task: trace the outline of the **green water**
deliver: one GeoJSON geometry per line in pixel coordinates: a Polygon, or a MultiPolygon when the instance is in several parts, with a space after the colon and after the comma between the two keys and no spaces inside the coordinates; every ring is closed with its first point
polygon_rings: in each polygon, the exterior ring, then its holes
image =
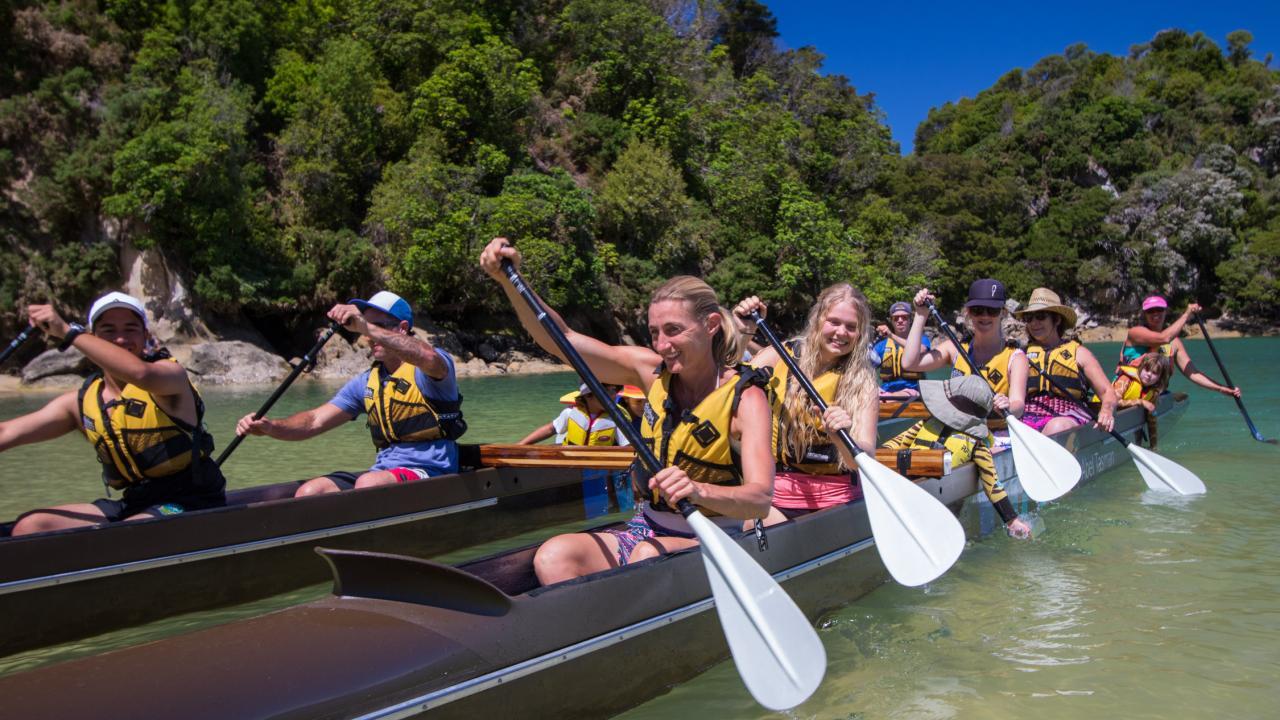
{"type": "MultiPolygon", "coordinates": [[[[886,585],[820,622],[830,664],[825,682],[812,699],[786,715],[797,718],[1063,718],[1274,717],[1280,704],[1280,630],[1280,500],[1270,491],[1280,448],[1252,441],[1231,399],[1195,389],[1189,411],[1162,440],[1161,453],[1199,473],[1210,493],[1198,498],[1173,498],[1149,492],[1131,466],[1115,470],[1041,511],[1048,531],[1031,544],[993,535],[973,541],[952,571],[922,590],[886,585]]],[[[0,472],[6,483],[3,517],[37,505],[96,497],[94,462],[81,438],[65,438],[58,442],[0,453],[0,472]]],[[[556,398],[575,384],[569,375],[463,380],[471,441],[512,441],[559,410],[556,398]]],[[[311,442],[291,444],[252,437],[227,463],[234,487],[368,464],[371,452],[362,424],[355,423],[311,442]]],[[[621,717],[632,719],[673,717],[744,718],[779,716],[754,706],[731,663],[724,663],[621,717]]],[[[328,586],[318,586],[246,606],[188,616],[1,661],[2,673],[240,618],[320,597],[328,586]]],[[[1262,432],[1280,436],[1280,386],[1268,372],[1280,339],[1221,340],[1218,345],[1262,432]]],[[[211,427],[222,439],[237,417],[256,408],[269,389],[208,392],[211,427]]],[[[326,400],[334,389],[306,383],[289,392],[276,415],[326,400]]],[[[538,539],[561,527],[455,554],[453,561],[538,539]]],[[[44,397],[0,398],[0,418],[38,407],[44,397]]],[[[1219,374],[1203,342],[1190,341],[1190,352],[1211,375],[1219,374]]],[[[1115,357],[1116,345],[1099,344],[1094,348],[1104,360],[1115,357]]],[[[1173,389],[1188,390],[1189,383],[1178,377],[1173,389]]]]}
{"type": "MultiPolygon", "coordinates": [[[[972,541],[956,565],[943,577],[920,590],[889,584],[822,620],[820,626],[829,661],[827,677],[813,698],[785,715],[805,719],[966,718],[1274,718],[1280,710],[1280,501],[1274,490],[1280,447],[1254,442],[1231,399],[1195,389],[1189,411],[1161,443],[1161,453],[1198,473],[1210,491],[1197,499],[1151,494],[1131,465],[1117,468],[1041,511],[1048,531],[1030,545],[994,535],[972,541]]],[[[677,717],[730,718],[779,717],[753,704],[731,663],[724,663],[619,718],[629,720],[677,717]]],[[[1270,371],[1280,348],[1280,338],[1217,341],[1232,378],[1247,391],[1246,404],[1264,436],[1280,436],[1280,385],[1270,371]]],[[[1192,357],[1214,377],[1219,374],[1204,342],[1187,342],[1192,357]]],[[[1114,344],[1095,346],[1101,358],[1114,358],[1114,344]]],[[[1173,389],[1186,391],[1190,385],[1179,376],[1173,389]]]]}

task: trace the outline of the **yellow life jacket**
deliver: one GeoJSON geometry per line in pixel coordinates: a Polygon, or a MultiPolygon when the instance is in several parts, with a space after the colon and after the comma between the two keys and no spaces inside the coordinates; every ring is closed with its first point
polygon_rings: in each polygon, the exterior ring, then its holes
{"type": "Polygon", "coordinates": [[[563,445],[580,446],[611,446],[617,444],[617,427],[609,416],[607,412],[603,412],[593,418],[576,407],[569,410],[563,445]]]}
{"type": "MultiPolygon", "coordinates": [[[[763,387],[765,382],[762,372],[745,365],[738,365],[736,378],[722,384],[701,400],[695,408],[678,412],[669,391],[673,376],[665,367],[660,367],[660,378],[648,389],[646,406],[641,424],[641,435],[645,442],[654,452],[663,467],[678,466],[695,482],[723,485],[742,485],[739,454],[730,443],[731,424],[743,391],[751,385],[763,387]]],[[[676,512],[654,491],[650,503],[657,511],[676,512]]],[[[704,514],[713,515],[717,513],[703,509],[704,514]]]]}
{"type": "Polygon", "coordinates": [[[1120,396],[1119,400],[1145,400],[1149,402],[1155,402],[1159,394],[1155,388],[1147,388],[1141,382],[1139,376],[1139,368],[1129,365],[1123,365],[1118,368],[1118,383],[1120,377],[1127,378],[1128,382],[1120,396]]]}
{"type": "MultiPolygon", "coordinates": [[[[1007,345],[998,353],[987,361],[978,374],[988,381],[994,393],[1008,396],[1010,388],[1008,373],[1008,368],[1011,357],[1018,349],[1007,345]]],[[[962,344],[965,353],[959,353],[952,371],[952,378],[973,374],[971,369],[965,357],[970,351],[971,344],[962,344]]],[[[988,422],[989,427],[998,429],[1007,427],[1007,423],[1002,415],[993,410],[988,422]]]]}
{"type": "MultiPolygon", "coordinates": [[[[203,428],[203,401],[194,386],[190,386],[195,400],[197,419],[194,427],[166,414],[149,392],[131,384],[125,385],[117,399],[105,401],[103,397],[104,379],[100,373],[88,378],[78,392],[78,405],[81,418],[81,429],[94,448],[103,469],[104,482],[116,489],[169,477],[181,472],[193,470],[198,459],[209,456],[213,449],[212,437],[203,428]]],[[[174,362],[169,357],[157,361],[174,362]]]]}
{"type": "Polygon", "coordinates": [[[902,369],[902,362],[904,355],[904,348],[898,344],[893,338],[886,338],[879,368],[879,373],[882,384],[896,380],[905,380],[918,381],[925,378],[925,373],[917,371],[907,371],[902,369]]]}
{"type": "MultiPolygon", "coordinates": [[[[911,445],[911,449],[946,449],[952,453],[952,466],[958,466],[970,460],[979,441],[975,436],[953,430],[937,419],[931,417],[924,420],[911,445]]],[[[989,435],[983,442],[989,447],[991,443],[989,435]]]]}
{"type": "Polygon", "coordinates": [[[381,362],[376,362],[370,370],[364,399],[368,425],[373,442],[378,449],[383,449],[394,443],[424,442],[442,439],[456,439],[465,433],[467,427],[460,410],[462,399],[461,395],[454,401],[428,400],[421,392],[416,381],[416,367],[403,361],[396,370],[388,375],[381,362]]]}
{"type": "Polygon", "coordinates": [[[1031,344],[1027,347],[1026,352],[1029,364],[1034,370],[1029,371],[1027,382],[1027,397],[1044,394],[1063,395],[1045,376],[1050,377],[1069,392],[1070,397],[1080,401],[1084,398],[1086,391],[1077,355],[1081,344],[1074,340],[1063,343],[1048,351],[1038,344],[1031,344]]]}
{"type": "MultiPolygon", "coordinates": [[[[839,475],[848,473],[840,469],[840,460],[837,448],[829,443],[811,445],[803,457],[796,457],[796,450],[787,442],[788,432],[783,416],[783,409],[790,378],[789,369],[783,361],[775,367],[766,389],[773,412],[772,442],[778,470],[786,470],[815,475],[839,475]]],[[[832,403],[841,375],[832,369],[812,379],[812,383],[825,402],[832,403]]],[[[811,415],[801,420],[813,428],[819,438],[826,439],[826,431],[821,418],[811,415]]],[[[804,392],[798,386],[796,392],[804,392]]]]}

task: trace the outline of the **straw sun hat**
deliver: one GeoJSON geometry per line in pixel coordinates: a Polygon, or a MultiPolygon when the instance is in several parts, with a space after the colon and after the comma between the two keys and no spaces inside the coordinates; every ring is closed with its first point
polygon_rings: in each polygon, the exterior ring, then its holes
{"type": "Polygon", "coordinates": [[[1027,305],[1014,314],[1021,320],[1026,313],[1041,311],[1056,313],[1064,319],[1065,323],[1063,330],[1071,330],[1076,326],[1078,319],[1075,311],[1071,308],[1062,304],[1058,295],[1047,288],[1037,288],[1032,293],[1027,305]]]}

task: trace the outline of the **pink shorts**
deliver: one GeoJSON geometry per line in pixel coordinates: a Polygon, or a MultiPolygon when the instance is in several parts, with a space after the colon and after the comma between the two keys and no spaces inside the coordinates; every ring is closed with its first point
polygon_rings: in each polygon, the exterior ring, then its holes
{"type": "Polygon", "coordinates": [[[856,490],[849,475],[830,476],[814,475],[788,471],[778,471],[775,477],[773,504],[776,508],[815,510],[850,502],[856,499],[856,490]]]}
{"type": "Polygon", "coordinates": [[[429,477],[428,471],[420,468],[399,467],[386,470],[394,476],[397,483],[405,483],[425,479],[429,477]]]}
{"type": "Polygon", "coordinates": [[[1056,417],[1068,417],[1083,425],[1092,422],[1092,417],[1082,408],[1069,399],[1057,396],[1040,396],[1027,401],[1025,412],[1021,419],[1023,423],[1038,431],[1042,431],[1047,424],[1056,417]]]}

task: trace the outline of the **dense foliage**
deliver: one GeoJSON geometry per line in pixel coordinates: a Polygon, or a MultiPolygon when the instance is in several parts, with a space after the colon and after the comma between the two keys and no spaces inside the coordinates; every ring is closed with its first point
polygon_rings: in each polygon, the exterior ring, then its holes
{"type": "Polygon", "coordinates": [[[70,309],[118,281],[123,247],[156,248],[181,270],[204,312],[310,311],[385,283],[443,321],[461,323],[503,308],[474,262],[481,246],[496,233],[514,238],[525,252],[530,279],[553,304],[635,328],[647,291],[664,276],[686,272],[706,276],[729,302],[749,293],[762,294],[784,317],[797,318],[826,283],[849,278],[881,308],[927,281],[954,301],[977,275],[1004,277],[1019,297],[1046,283],[1096,309],[1126,310],[1148,290],[1215,303],[1242,314],[1272,318],[1280,304],[1280,102],[1278,73],[1250,57],[1248,32],[1233,33],[1225,52],[1204,36],[1169,30],[1120,59],[1077,47],[1006,75],[979,96],[935,109],[917,131],[916,154],[903,159],[870,95],[859,95],[845,77],[822,74],[822,56],[812,49],[781,50],[773,15],[757,0],[46,0],[0,0],[0,230],[0,310],[11,323],[16,303],[53,296],[70,309]]]}

